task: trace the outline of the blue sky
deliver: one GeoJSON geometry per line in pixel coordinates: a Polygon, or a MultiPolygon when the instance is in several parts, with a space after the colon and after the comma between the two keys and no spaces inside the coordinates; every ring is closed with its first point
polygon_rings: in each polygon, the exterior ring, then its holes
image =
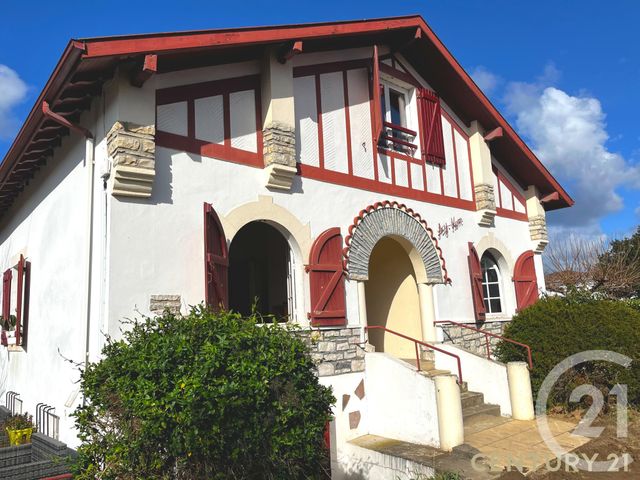
{"type": "Polygon", "coordinates": [[[578,2],[539,1],[535,2],[489,1],[339,1],[221,2],[169,1],[111,3],[70,0],[64,2],[38,1],[7,2],[3,5],[0,36],[0,157],[4,156],[15,134],[52,70],[69,38],[135,33],[368,18],[418,13],[422,15],[443,41],[576,200],[576,208],[548,215],[557,233],[569,230],[590,234],[622,235],[634,229],[640,214],[640,132],[636,111],[640,105],[640,58],[634,33],[640,13],[640,3],[633,0],[616,0],[603,9],[601,1],[585,0],[578,2]]]}

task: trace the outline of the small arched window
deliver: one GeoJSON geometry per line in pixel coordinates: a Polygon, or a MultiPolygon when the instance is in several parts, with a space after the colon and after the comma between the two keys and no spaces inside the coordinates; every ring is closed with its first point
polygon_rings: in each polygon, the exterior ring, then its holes
{"type": "Polygon", "coordinates": [[[483,299],[487,314],[498,313],[503,312],[503,305],[501,283],[501,276],[499,267],[493,256],[486,252],[481,258],[482,277],[483,299]]]}

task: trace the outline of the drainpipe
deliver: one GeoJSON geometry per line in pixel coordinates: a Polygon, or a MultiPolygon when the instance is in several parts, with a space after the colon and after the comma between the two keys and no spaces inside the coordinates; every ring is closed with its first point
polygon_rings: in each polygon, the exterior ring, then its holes
{"type": "Polygon", "coordinates": [[[87,252],[85,278],[86,284],[86,301],[85,368],[89,362],[90,336],[91,312],[92,267],[93,239],[94,176],[94,167],[95,145],[94,137],[90,130],[71,122],[62,116],[52,111],[49,105],[45,100],[42,105],[42,111],[44,116],[70,129],[83,135],[86,140],[86,151],[87,179],[88,183],[87,188],[87,202],[88,206],[87,217],[88,230],[87,233],[87,252]]]}

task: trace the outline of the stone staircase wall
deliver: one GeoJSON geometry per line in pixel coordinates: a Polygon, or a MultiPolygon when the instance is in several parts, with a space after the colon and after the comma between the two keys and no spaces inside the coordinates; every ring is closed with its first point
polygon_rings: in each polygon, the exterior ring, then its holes
{"type": "MultiPolygon", "coordinates": [[[[0,480],[37,480],[48,477],[69,473],[69,459],[75,455],[75,451],[69,448],[63,443],[34,431],[31,444],[0,448],[0,480]]],[[[10,411],[4,407],[0,407],[0,423],[10,416],[10,411]]]]}

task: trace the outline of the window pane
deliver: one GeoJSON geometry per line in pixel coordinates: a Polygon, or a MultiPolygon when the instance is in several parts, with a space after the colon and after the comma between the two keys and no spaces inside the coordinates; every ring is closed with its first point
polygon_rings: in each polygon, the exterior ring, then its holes
{"type": "Polygon", "coordinates": [[[496,282],[498,281],[498,277],[497,272],[495,268],[491,268],[486,271],[487,279],[490,282],[496,282]]]}
{"type": "Polygon", "coordinates": [[[487,311],[487,312],[491,313],[490,305],[489,304],[488,300],[485,299],[484,302],[485,308],[487,311]]]}
{"type": "Polygon", "coordinates": [[[400,94],[396,91],[389,89],[390,106],[391,122],[394,124],[402,126],[402,120],[401,107],[400,94]]]}
{"type": "Polygon", "coordinates": [[[487,286],[484,282],[483,285],[483,298],[485,298],[485,300],[488,296],[487,286]]]}
{"type": "Polygon", "coordinates": [[[492,299],[491,301],[490,299],[491,311],[492,313],[501,312],[501,304],[500,299],[492,299]]]}
{"type": "Polygon", "coordinates": [[[501,296],[500,295],[499,285],[496,283],[491,283],[493,284],[489,284],[489,296],[493,297],[494,298],[501,296]]]}

